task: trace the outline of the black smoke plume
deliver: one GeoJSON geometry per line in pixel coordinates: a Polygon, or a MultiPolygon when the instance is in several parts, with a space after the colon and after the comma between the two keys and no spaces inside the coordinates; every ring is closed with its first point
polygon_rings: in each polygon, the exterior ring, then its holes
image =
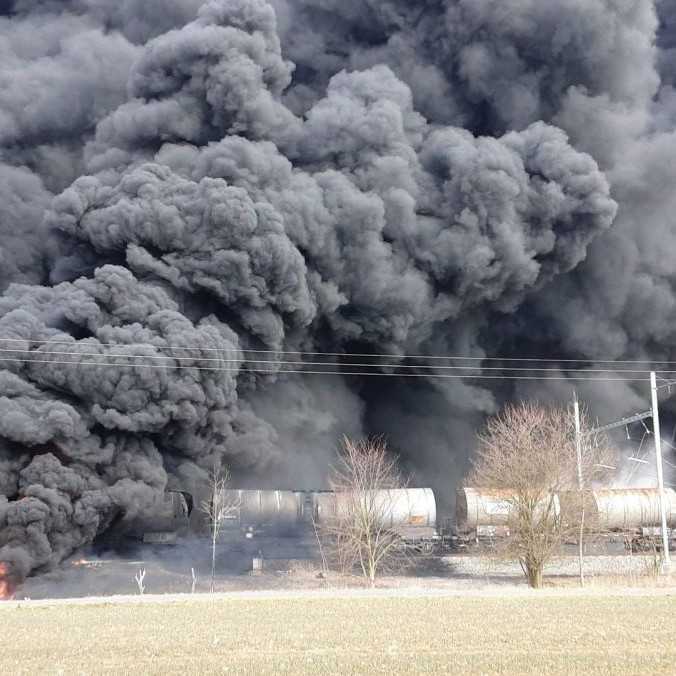
{"type": "MultiPolygon", "coordinates": [[[[465,467],[475,426],[502,401],[517,396],[568,397],[572,388],[465,380],[296,374],[299,351],[334,353],[330,366],[352,373],[341,353],[502,355],[545,354],[593,359],[673,359],[676,352],[676,297],[674,293],[676,138],[676,14],[667,0],[633,2],[423,0],[17,0],[0,3],[0,555],[22,575],[48,567],[104,532],[120,514],[133,518],[168,487],[190,490],[216,462],[229,463],[239,479],[301,487],[321,482],[339,434],[385,433],[411,470],[445,494],[465,467]]],[[[611,392],[588,386],[601,412],[636,403],[639,394],[624,384],[611,392]]],[[[393,356],[387,363],[414,365],[393,356]]]]}

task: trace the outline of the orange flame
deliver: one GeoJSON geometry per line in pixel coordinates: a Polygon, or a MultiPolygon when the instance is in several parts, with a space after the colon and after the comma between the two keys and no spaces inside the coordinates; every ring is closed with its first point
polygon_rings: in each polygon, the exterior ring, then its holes
{"type": "Polygon", "coordinates": [[[96,568],[100,566],[102,562],[97,560],[89,560],[84,558],[80,558],[71,562],[71,565],[75,567],[96,568]]]}
{"type": "Polygon", "coordinates": [[[0,600],[10,600],[14,594],[14,586],[11,581],[9,567],[6,563],[0,561],[0,600]]]}

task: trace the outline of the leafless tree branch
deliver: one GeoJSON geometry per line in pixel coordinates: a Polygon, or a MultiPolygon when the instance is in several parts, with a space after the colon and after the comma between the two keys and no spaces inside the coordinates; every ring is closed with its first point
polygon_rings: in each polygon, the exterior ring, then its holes
{"type": "Polygon", "coordinates": [[[487,421],[485,430],[479,434],[479,445],[467,484],[481,488],[500,491],[510,505],[508,522],[511,535],[504,549],[506,554],[518,558],[529,584],[534,587],[541,587],[544,566],[560,548],[564,540],[579,538],[581,525],[591,531],[596,526],[588,518],[586,526],[582,521],[585,506],[591,497],[589,492],[594,482],[605,479],[608,470],[602,465],[613,465],[614,452],[604,435],[590,434],[591,425],[588,416],[583,412],[581,422],[583,444],[581,466],[583,490],[579,489],[578,483],[574,420],[572,412],[564,408],[546,407],[533,403],[523,403],[506,407],[503,412],[487,421]]]}
{"type": "Polygon", "coordinates": [[[210,592],[214,592],[216,557],[216,546],[225,520],[239,509],[239,501],[230,497],[230,493],[225,490],[230,480],[230,473],[228,468],[219,468],[215,464],[209,478],[209,498],[201,502],[201,508],[208,521],[211,543],[211,573],[210,592]]]}
{"type": "Polygon", "coordinates": [[[397,467],[397,458],[387,451],[386,443],[380,439],[354,441],[344,438],[342,451],[336,464],[331,471],[330,486],[334,494],[331,513],[322,517],[322,533],[328,539],[333,557],[344,571],[357,567],[371,586],[375,585],[377,575],[384,570],[389,570],[405,563],[405,549],[400,536],[392,526],[393,502],[392,490],[406,487],[406,483],[397,467]]]}

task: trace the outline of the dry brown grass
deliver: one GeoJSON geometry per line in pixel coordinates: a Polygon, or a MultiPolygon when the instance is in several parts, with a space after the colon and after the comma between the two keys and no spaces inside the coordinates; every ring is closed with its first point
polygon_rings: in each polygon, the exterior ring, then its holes
{"type": "MultiPolygon", "coordinates": [[[[667,576],[659,574],[630,572],[625,574],[618,574],[588,575],[585,580],[585,588],[623,588],[664,589],[673,592],[676,588],[676,575],[672,574],[667,576]]],[[[580,588],[579,579],[569,576],[549,576],[545,581],[545,587],[580,588]]]]}
{"type": "Polygon", "coordinates": [[[264,673],[354,674],[359,673],[515,673],[530,674],[673,673],[676,662],[676,605],[674,597],[636,594],[625,596],[543,594],[496,597],[397,597],[225,599],[151,602],[147,596],[143,604],[61,605],[34,607],[0,608],[3,636],[0,672],[15,674],[56,673],[141,673],[145,674],[264,673]]]}

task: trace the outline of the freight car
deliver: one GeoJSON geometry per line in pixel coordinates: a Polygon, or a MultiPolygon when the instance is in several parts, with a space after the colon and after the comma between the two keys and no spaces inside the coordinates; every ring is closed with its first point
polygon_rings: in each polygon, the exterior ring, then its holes
{"type": "Polygon", "coordinates": [[[264,533],[276,536],[290,536],[295,534],[311,521],[311,514],[306,504],[305,494],[301,491],[282,490],[234,489],[226,489],[222,491],[221,499],[225,509],[225,527],[230,530],[239,529],[251,537],[264,533]]]}
{"type": "MultiPolygon", "coordinates": [[[[262,535],[285,536],[296,536],[322,526],[346,509],[346,495],[330,491],[234,490],[226,488],[222,501],[227,507],[226,525],[230,530],[237,528],[250,538],[262,535]]],[[[384,514],[385,525],[400,536],[403,544],[429,552],[439,539],[436,528],[436,503],[433,491],[428,488],[378,490],[372,495],[374,507],[384,514]]]]}
{"type": "MultiPolygon", "coordinates": [[[[435,495],[431,488],[394,489],[375,492],[376,501],[385,515],[387,526],[399,535],[404,545],[426,552],[439,548],[460,549],[492,543],[509,536],[514,494],[508,490],[492,490],[464,487],[457,490],[455,518],[438,519],[435,495]],[[450,523],[449,527],[440,527],[437,523],[450,523]]],[[[225,489],[223,499],[228,508],[223,530],[231,535],[238,534],[248,539],[264,537],[301,538],[312,534],[345,508],[345,496],[331,491],[254,490],[225,489]]],[[[659,492],[652,488],[623,489],[595,489],[589,493],[585,517],[589,529],[620,539],[633,549],[661,546],[659,535],[661,526],[659,492]]],[[[126,535],[152,544],[172,544],[182,535],[205,528],[206,518],[191,519],[194,498],[186,492],[168,491],[140,515],[121,520],[126,535]]],[[[563,492],[542,498],[539,510],[548,510],[556,517],[570,512],[570,504],[576,505],[580,495],[575,492],[563,492]]],[[[667,523],[671,545],[676,544],[676,490],[666,489],[667,523]]]]}
{"type": "Polygon", "coordinates": [[[193,498],[189,493],[169,490],[156,498],[137,515],[122,514],[113,528],[113,538],[117,534],[133,540],[140,540],[147,544],[162,545],[171,545],[176,544],[178,537],[186,535],[189,531],[190,525],[190,516],[193,506],[193,498]]]}
{"type": "MultiPolygon", "coordinates": [[[[659,491],[654,488],[632,488],[630,489],[599,489],[591,492],[591,509],[590,520],[593,527],[599,532],[621,534],[625,539],[625,544],[633,550],[657,548],[662,547],[661,534],[661,516],[659,491]]],[[[676,491],[669,488],[665,490],[665,512],[670,549],[676,547],[676,491]]]]}
{"type": "MultiPolygon", "coordinates": [[[[221,502],[226,506],[223,530],[227,534],[241,533],[248,539],[261,536],[280,537],[298,537],[312,532],[345,509],[345,497],[332,491],[323,490],[309,491],[240,489],[224,489],[221,502]]],[[[193,508],[195,500],[190,493],[176,491],[167,491],[133,518],[120,514],[113,529],[116,533],[121,532],[126,537],[154,544],[174,544],[180,536],[188,533],[206,531],[208,527],[206,514],[195,515],[193,508]]],[[[429,551],[439,539],[436,528],[437,513],[434,493],[429,487],[375,491],[375,503],[385,516],[387,527],[398,533],[404,543],[429,551]]]]}
{"type": "MultiPolygon", "coordinates": [[[[508,490],[488,489],[481,489],[470,487],[461,487],[456,494],[456,526],[453,541],[454,545],[461,548],[484,543],[492,543],[510,535],[510,522],[513,517],[514,506],[513,499],[513,492],[508,490]]],[[[557,495],[542,497],[536,507],[538,513],[543,515],[548,512],[556,518],[560,515],[561,509],[559,499],[557,495]]]]}
{"type": "MultiPolygon", "coordinates": [[[[622,538],[633,550],[662,545],[659,539],[661,524],[659,491],[653,488],[620,488],[616,489],[594,489],[588,494],[585,518],[588,528],[602,534],[622,538]]],[[[506,490],[489,490],[465,487],[458,490],[456,501],[456,516],[457,534],[455,540],[460,546],[469,546],[493,541],[508,536],[514,508],[513,492],[506,490]]],[[[543,511],[549,509],[557,517],[563,514],[575,514],[579,500],[579,493],[573,491],[542,497],[538,508],[543,511]]],[[[665,492],[667,525],[672,547],[676,542],[676,491],[668,488],[665,492]]]]}

